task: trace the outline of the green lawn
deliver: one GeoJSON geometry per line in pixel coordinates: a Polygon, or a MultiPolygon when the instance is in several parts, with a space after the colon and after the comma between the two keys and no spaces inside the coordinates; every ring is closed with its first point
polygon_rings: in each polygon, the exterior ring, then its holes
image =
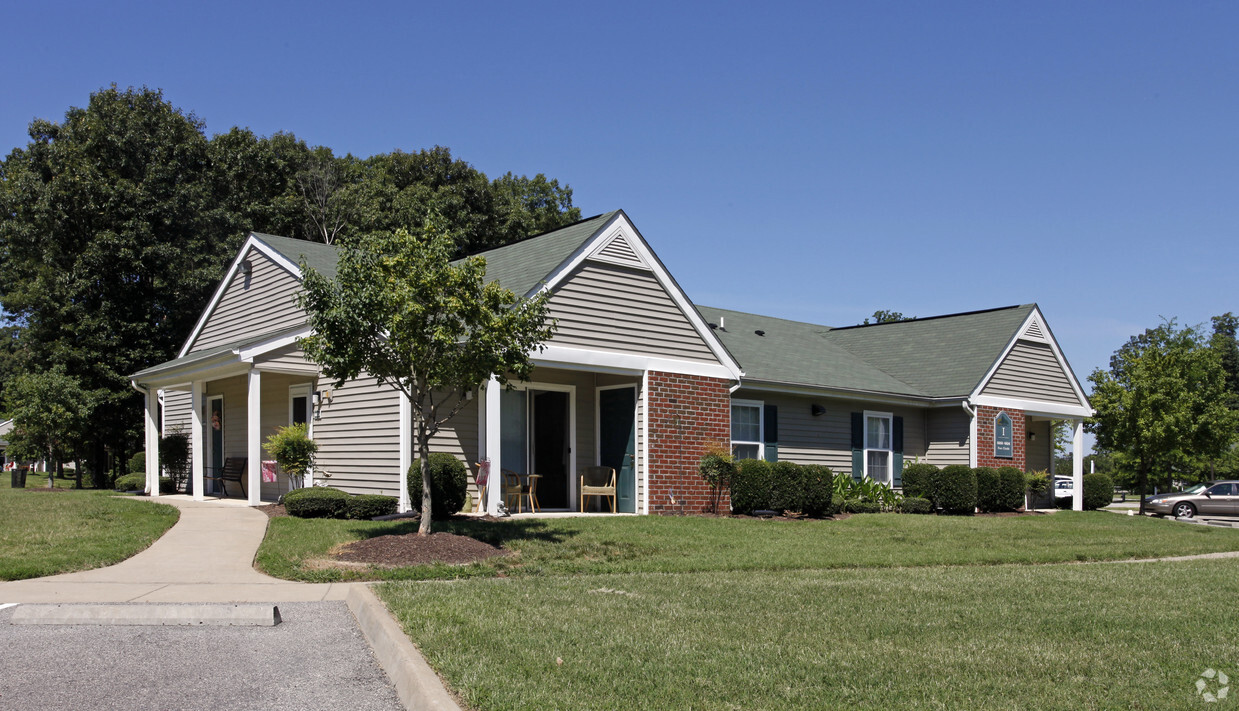
{"type": "MultiPolygon", "coordinates": [[[[111,491],[89,490],[50,493],[31,491],[46,486],[46,477],[32,475],[27,480],[27,489],[11,489],[7,478],[0,482],[0,580],[16,580],[101,567],[121,561],[146,548],[177,521],[179,514],[173,506],[121,498],[111,491]]],[[[56,480],[56,488],[66,488],[72,485],[70,481],[56,480]]]]}
{"type": "Polygon", "coordinates": [[[564,576],[384,584],[378,590],[435,669],[476,709],[905,709],[1143,709],[1208,708],[1195,693],[1194,682],[1205,668],[1221,669],[1239,680],[1239,622],[1228,607],[1239,594],[1239,559],[1175,563],[907,568],[564,576]]]}
{"type": "Polygon", "coordinates": [[[481,709],[1147,708],[1199,708],[1194,682],[1207,667],[1239,675],[1239,621],[1226,606],[1239,595],[1239,558],[1165,563],[1054,564],[1239,550],[1239,531],[1099,512],[1005,518],[866,515],[839,521],[776,522],[759,520],[659,517],[581,518],[462,523],[440,527],[502,544],[517,554],[503,561],[462,567],[437,566],[342,573],[316,563],[337,542],[414,529],[415,524],[274,519],[257,560],[270,573],[310,580],[379,576],[395,579],[376,588],[434,667],[472,708],[481,709]]]}
{"type": "Polygon", "coordinates": [[[499,522],[474,521],[437,525],[436,529],[464,534],[495,543],[515,552],[514,556],[468,566],[427,566],[391,569],[343,569],[320,565],[334,545],[373,536],[416,531],[416,522],[374,522],[286,518],[273,519],[256,559],[258,568],[275,577],[316,582],[366,579],[409,580],[475,577],[655,572],[760,571],[950,565],[980,565],[1122,559],[1239,550],[1239,531],[1097,512],[1081,513],[1064,511],[1048,515],[998,518],[894,515],[861,515],[838,521],[779,521],[685,517],[607,517],[511,520],[499,522]]]}

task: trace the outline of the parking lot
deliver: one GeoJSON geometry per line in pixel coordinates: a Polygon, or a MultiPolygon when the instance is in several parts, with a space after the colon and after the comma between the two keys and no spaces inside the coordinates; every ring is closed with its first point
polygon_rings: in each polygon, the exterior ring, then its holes
{"type": "Polygon", "coordinates": [[[176,709],[262,709],[281,710],[342,708],[381,711],[403,709],[394,690],[373,655],[344,602],[280,603],[282,623],[273,627],[139,626],[51,626],[10,624],[15,608],[0,609],[0,709],[20,710],[89,708],[93,710],[176,709]]]}

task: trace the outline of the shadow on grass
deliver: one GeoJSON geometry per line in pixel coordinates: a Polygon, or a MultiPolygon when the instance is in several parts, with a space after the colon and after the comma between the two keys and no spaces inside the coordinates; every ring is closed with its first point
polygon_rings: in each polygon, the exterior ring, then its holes
{"type": "MultiPolygon", "coordinates": [[[[433,522],[432,529],[433,533],[449,533],[469,537],[498,547],[511,548],[510,543],[528,542],[562,543],[577,535],[576,531],[548,527],[545,522],[536,520],[482,520],[462,516],[433,522]]],[[[382,526],[367,525],[350,527],[349,531],[360,539],[366,539],[387,535],[399,535],[414,534],[418,531],[419,523],[418,519],[408,519],[396,522],[389,522],[382,526]]]]}

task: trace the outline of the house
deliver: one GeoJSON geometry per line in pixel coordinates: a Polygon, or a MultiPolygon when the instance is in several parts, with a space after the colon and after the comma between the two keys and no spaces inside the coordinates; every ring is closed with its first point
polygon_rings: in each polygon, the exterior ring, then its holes
{"type": "MultiPolygon", "coordinates": [[[[476,478],[479,462],[488,461],[491,470],[540,475],[536,496],[544,510],[575,510],[579,469],[599,463],[618,472],[618,505],[620,512],[700,511],[710,495],[695,468],[706,445],[728,444],[740,455],[819,463],[898,484],[902,461],[916,458],[936,463],[1006,464],[1047,469],[1052,461],[1048,419],[1073,419],[1078,444],[1080,420],[1092,411],[1037,306],[1031,305],[867,327],[831,328],[693,305],[624,212],[614,211],[486,253],[487,277],[526,297],[547,290],[558,331],[532,358],[535,366],[530,382],[503,389],[494,378],[472,395],[472,401],[433,438],[432,449],[459,456],[476,478]]],[[[409,508],[403,480],[413,457],[412,417],[407,405],[395,391],[363,376],[334,389],[297,347],[307,333],[306,316],[296,305],[302,263],[328,276],[334,274],[335,247],[254,233],[244,243],[176,359],[131,375],[133,386],[146,395],[148,479],[157,474],[159,434],[182,429],[190,438],[194,498],[207,496],[208,472],[234,457],[246,458],[245,491],[251,505],[278,497],[286,483],[261,481],[262,442],[280,426],[305,421],[320,448],[313,479],[350,492],[400,496],[402,510],[409,508]]],[[[488,487],[485,508],[493,513],[501,503],[499,487],[488,487]]]]}

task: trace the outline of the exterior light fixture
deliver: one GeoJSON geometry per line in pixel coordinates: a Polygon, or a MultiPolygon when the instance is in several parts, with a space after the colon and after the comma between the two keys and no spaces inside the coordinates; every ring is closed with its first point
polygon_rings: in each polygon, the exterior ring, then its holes
{"type": "Polygon", "coordinates": [[[826,408],[819,404],[811,404],[811,414],[816,417],[816,416],[820,416],[825,414],[826,408]]]}

